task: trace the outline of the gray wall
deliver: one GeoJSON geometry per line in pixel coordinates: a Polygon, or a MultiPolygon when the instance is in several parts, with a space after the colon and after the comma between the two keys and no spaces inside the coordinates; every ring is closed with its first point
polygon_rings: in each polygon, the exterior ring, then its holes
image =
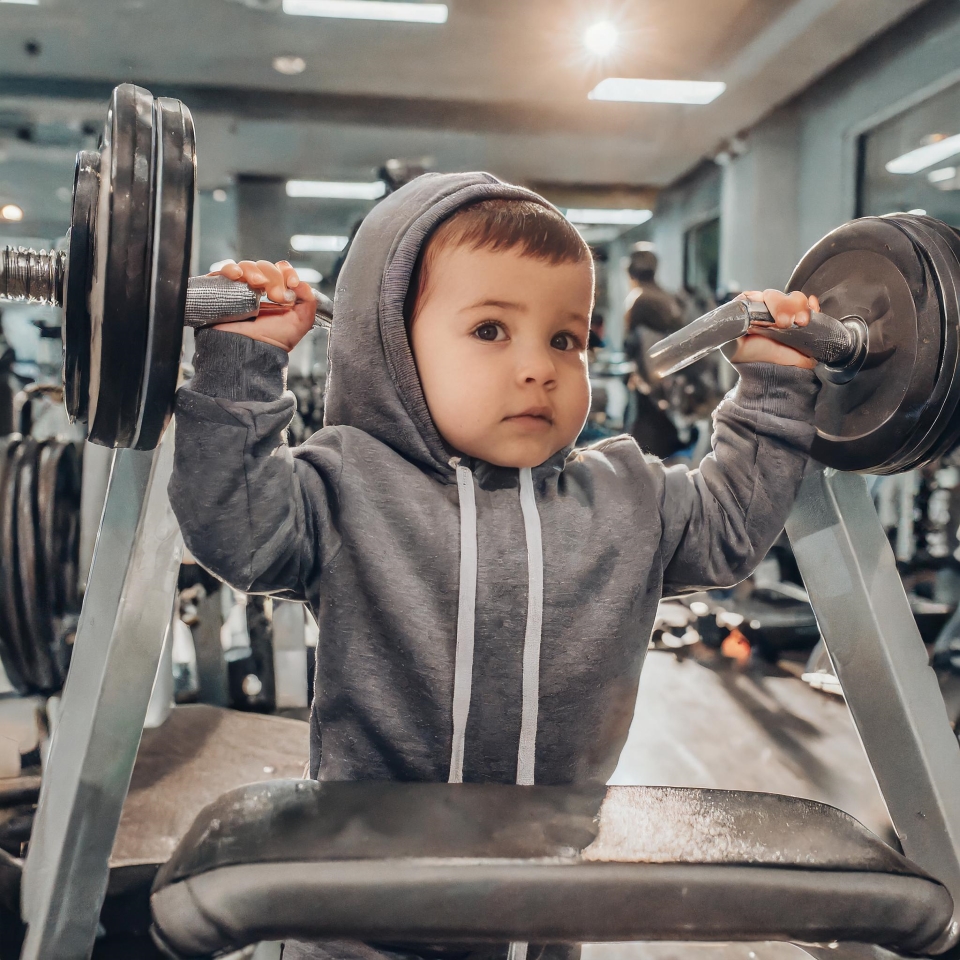
{"type": "MultiPolygon", "coordinates": [[[[934,0],[756,126],[744,138],[745,150],[718,168],[720,172],[721,243],[720,286],[737,284],[742,288],[782,287],[802,254],[826,232],[856,215],[856,144],[861,132],[960,79],[960,4],[954,0],[934,0]]],[[[661,194],[653,229],[661,259],[661,279],[666,287],[679,288],[682,278],[682,231],[704,217],[704,197],[709,195],[711,177],[707,166],[661,194]]]]}

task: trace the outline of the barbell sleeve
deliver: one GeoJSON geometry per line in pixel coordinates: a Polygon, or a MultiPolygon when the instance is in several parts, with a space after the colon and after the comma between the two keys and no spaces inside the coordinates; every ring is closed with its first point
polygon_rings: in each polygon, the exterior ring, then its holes
{"type": "Polygon", "coordinates": [[[674,373],[695,362],[715,350],[749,333],[761,335],[785,344],[824,364],[840,367],[855,360],[863,348],[862,326],[854,322],[845,323],[819,312],[812,312],[808,324],[784,329],[775,326],[773,319],[764,304],[737,300],[722,305],[654,345],[649,352],[650,368],[660,377],[674,373]]]}
{"type": "Polygon", "coordinates": [[[20,246],[4,246],[0,252],[0,298],[56,305],[62,304],[65,255],[62,251],[38,251],[20,246]]]}
{"type": "MultiPolygon", "coordinates": [[[[233,281],[221,275],[191,277],[188,281],[185,314],[185,325],[195,328],[199,328],[254,318],[259,313],[261,301],[261,292],[250,287],[243,282],[233,281]]],[[[328,327],[332,321],[333,311],[333,302],[317,290],[313,290],[317,303],[314,327],[328,327]]]]}

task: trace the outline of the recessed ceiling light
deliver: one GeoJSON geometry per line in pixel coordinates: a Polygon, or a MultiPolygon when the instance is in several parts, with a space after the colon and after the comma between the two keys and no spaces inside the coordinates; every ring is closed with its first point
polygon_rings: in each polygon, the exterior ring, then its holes
{"type": "Polygon", "coordinates": [[[221,188],[217,188],[212,191],[212,199],[216,202],[225,202],[228,198],[227,191],[221,188]]]}
{"type": "Polygon", "coordinates": [[[619,40],[619,31],[616,25],[607,19],[592,24],[584,33],[584,44],[590,52],[600,56],[604,56],[610,53],[617,47],[619,40]]]}
{"type": "Polygon", "coordinates": [[[589,99],[594,100],[688,104],[708,104],[722,94],[726,88],[725,83],[717,81],[694,81],[624,78],[611,77],[600,82],[589,94],[589,99]]]}
{"type": "Polygon", "coordinates": [[[294,267],[301,281],[309,283],[319,283],[323,281],[323,276],[320,272],[313,268],[308,266],[301,266],[294,264],[294,267]]]}
{"type": "Polygon", "coordinates": [[[23,220],[24,214],[23,210],[15,204],[10,203],[0,207],[0,218],[8,221],[17,222],[23,220]]]}
{"type": "Polygon", "coordinates": [[[647,222],[652,216],[652,211],[648,209],[619,209],[599,208],[597,209],[568,209],[566,213],[567,219],[573,223],[582,224],[613,225],[637,225],[647,222]]]}
{"type": "Polygon", "coordinates": [[[949,166],[934,170],[927,174],[928,181],[932,183],[937,183],[947,181],[953,179],[957,173],[957,167],[953,166],[949,166]]]}
{"type": "Polygon", "coordinates": [[[447,21],[448,11],[447,5],[442,3],[395,2],[393,0],[283,0],[283,11],[292,15],[313,16],[335,18],[411,22],[442,24],[447,21]]]}
{"type": "Polygon", "coordinates": [[[291,76],[303,73],[306,68],[306,62],[301,56],[276,56],[272,62],[273,68],[281,74],[291,76]]]}
{"type": "Polygon", "coordinates": [[[914,174],[936,163],[940,162],[960,153],[960,134],[945,138],[927,144],[900,156],[886,163],[885,168],[887,172],[894,174],[914,174]]]}
{"type": "Polygon", "coordinates": [[[374,200],[383,196],[386,190],[385,182],[381,180],[369,182],[314,181],[303,180],[289,180],[286,185],[286,195],[295,198],[320,198],[343,199],[374,200]]]}
{"type": "Polygon", "coordinates": [[[299,252],[340,252],[346,245],[349,238],[345,236],[323,235],[294,235],[290,241],[291,248],[299,252]]]}

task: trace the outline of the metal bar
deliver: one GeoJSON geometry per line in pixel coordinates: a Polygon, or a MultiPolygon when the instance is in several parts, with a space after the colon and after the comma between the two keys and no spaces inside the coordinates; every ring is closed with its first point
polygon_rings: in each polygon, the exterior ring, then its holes
{"type": "Polygon", "coordinates": [[[960,747],[948,721],[945,706],[897,569],[894,556],[862,476],[818,469],[805,477],[786,529],[847,702],[892,821],[907,856],[947,886],[956,904],[953,922],[933,952],[938,952],[958,942],[960,910],[960,747]]]}
{"type": "Polygon", "coordinates": [[[21,960],[85,960],[92,950],[107,884],[109,861],[168,624],[181,551],[180,535],[167,498],[167,484],[173,465],[172,427],[156,452],[119,449],[114,462],[58,724],[52,740],[23,877],[22,908],[28,930],[21,960]]]}
{"type": "Polygon", "coordinates": [[[277,709],[308,708],[307,655],[305,636],[305,610],[303,604],[274,600],[272,617],[275,694],[277,709]]]}

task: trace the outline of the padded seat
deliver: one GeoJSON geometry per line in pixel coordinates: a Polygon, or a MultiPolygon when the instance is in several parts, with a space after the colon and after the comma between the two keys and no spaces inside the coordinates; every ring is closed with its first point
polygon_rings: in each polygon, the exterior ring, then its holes
{"type": "Polygon", "coordinates": [[[767,794],[661,787],[521,787],[487,784],[319,783],[312,781],[274,781],[233,790],[205,808],[157,877],[151,899],[155,940],[174,956],[199,958],[267,939],[352,939],[395,944],[495,941],[782,940],[808,942],[859,941],[917,953],[935,940],[951,920],[952,900],[946,889],[841,811],[815,802],[767,794]]]}

